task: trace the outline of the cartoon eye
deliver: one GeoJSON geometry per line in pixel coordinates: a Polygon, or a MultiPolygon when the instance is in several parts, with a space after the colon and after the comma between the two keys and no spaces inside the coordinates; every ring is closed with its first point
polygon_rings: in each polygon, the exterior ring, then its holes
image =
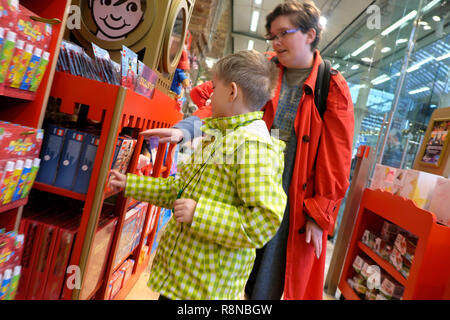
{"type": "Polygon", "coordinates": [[[136,3],[129,3],[127,6],[127,11],[129,11],[136,12],[138,9],[138,5],[137,7],[136,3]]]}
{"type": "Polygon", "coordinates": [[[101,0],[101,5],[111,6],[110,5],[112,4],[112,0],[101,0]]]}

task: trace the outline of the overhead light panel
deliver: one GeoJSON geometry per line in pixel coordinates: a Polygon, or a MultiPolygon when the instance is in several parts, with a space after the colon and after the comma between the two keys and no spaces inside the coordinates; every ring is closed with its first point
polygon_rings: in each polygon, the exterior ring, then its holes
{"type": "Polygon", "coordinates": [[[322,16],[320,16],[319,19],[319,24],[323,27],[321,28],[325,28],[327,24],[327,20],[328,21],[326,17],[322,16]]]}
{"type": "Polygon", "coordinates": [[[428,30],[433,29],[428,25],[426,25],[422,28],[424,28],[424,30],[428,30]]]}
{"type": "Polygon", "coordinates": [[[435,59],[434,57],[430,57],[422,61],[415,64],[409,68],[407,70],[408,73],[411,72],[418,70],[421,66],[435,59]]]}
{"type": "Polygon", "coordinates": [[[402,44],[408,42],[408,39],[404,38],[400,39],[399,38],[396,42],[396,44],[402,44]]]}
{"type": "Polygon", "coordinates": [[[255,5],[261,5],[262,4],[262,0],[256,0],[254,1],[255,5]]]}
{"type": "Polygon", "coordinates": [[[391,49],[390,47],[385,47],[381,49],[382,54],[383,53],[386,53],[392,50],[391,49]]]}
{"type": "Polygon", "coordinates": [[[258,26],[260,14],[260,12],[256,10],[254,10],[252,16],[251,24],[250,29],[252,32],[256,32],[258,26]]]}
{"type": "Polygon", "coordinates": [[[353,65],[351,68],[351,70],[355,70],[359,69],[360,66],[358,65],[353,65]]]}
{"type": "Polygon", "coordinates": [[[381,33],[382,36],[386,36],[410,20],[415,18],[417,14],[417,12],[418,11],[414,10],[407,15],[386,29],[382,32],[381,33]]]}
{"type": "Polygon", "coordinates": [[[433,16],[432,19],[437,22],[441,21],[441,18],[438,16],[433,16]]]}
{"type": "Polygon", "coordinates": [[[410,95],[412,95],[428,91],[429,90],[431,89],[428,87],[424,87],[422,88],[410,91],[409,92],[410,95]]]}
{"type": "Polygon", "coordinates": [[[253,50],[254,48],[254,41],[253,40],[249,40],[248,43],[248,50],[253,50]]]}
{"type": "Polygon", "coordinates": [[[436,61],[441,61],[446,59],[450,57],[450,52],[448,53],[443,55],[437,58],[436,57],[436,61]]]}
{"type": "Polygon", "coordinates": [[[361,59],[363,61],[367,63],[372,63],[373,61],[373,59],[368,57],[365,57],[361,59]]]}
{"type": "Polygon", "coordinates": [[[375,41],[373,40],[371,40],[369,41],[362,46],[351,54],[353,56],[357,56],[364,51],[370,47],[375,44],[375,41]]]}
{"type": "Polygon", "coordinates": [[[331,67],[334,69],[338,69],[340,66],[340,64],[336,64],[331,67]]]}
{"type": "Polygon", "coordinates": [[[385,82],[391,79],[392,78],[385,74],[382,75],[372,80],[371,82],[373,85],[377,85],[385,82]]]}
{"type": "Polygon", "coordinates": [[[426,12],[428,11],[441,1],[442,0],[433,0],[422,9],[422,12],[426,12]]]}

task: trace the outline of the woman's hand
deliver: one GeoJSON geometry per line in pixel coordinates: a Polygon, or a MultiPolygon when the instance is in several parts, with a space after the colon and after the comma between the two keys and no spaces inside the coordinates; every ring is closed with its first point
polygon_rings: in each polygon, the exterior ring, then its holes
{"type": "Polygon", "coordinates": [[[197,203],[193,200],[189,199],[179,199],[175,201],[174,206],[174,215],[177,222],[190,224],[192,223],[197,203]]]}
{"type": "Polygon", "coordinates": [[[308,220],[307,219],[306,226],[306,243],[310,243],[312,239],[312,243],[314,246],[317,259],[319,259],[321,255],[322,251],[322,245],[323,231],[315,222],[308,220]]]}
{"type": "Polygon", "coordinates": [[[184,137],[183,132],[181,129],[173,128],[159,128],[157,129],[152,129],[145,131],[144,131],[139,134],[143,136],[146,138],[150,137],[155,136],[160,138],[159,142],[162,143],[178,143],[182,141],[183,137],[184,137]]]}

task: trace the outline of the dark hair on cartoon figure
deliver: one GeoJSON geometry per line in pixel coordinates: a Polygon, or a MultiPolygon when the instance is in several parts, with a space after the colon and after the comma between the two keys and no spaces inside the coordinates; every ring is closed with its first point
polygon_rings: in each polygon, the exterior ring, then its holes
{"type": "Polygon", "coordinates": [[[301,1],[291,0],[278,5],[272,12],[267,15],[266,20],[266,28],[267,34],[270,34],[271,25],[274,20],[280,16],[288,16],[292,24],[301,30],[305,34],[311,29],[316,30],[316,39],[311,44],[311,50],[314,51],[317,47],[321,39],[323,30],[319,22],[319,20],[321,13],[313,1],[305,0],[301,1]]]}
{"type": "MultiPolygon", "coordinates": [[[[111,4],[114,6],[118,6],[128,1],[130,0],[115,0],[115,2],[112,0],[111,0],[111,4]]],[[[142,13],[146,11],[147,0],[139,0],[141,4],[142,13]]],[[[93,2],[96,0],[87,0],[89,9],[90,8],[92,8],[93,2]]],[[[105,1],[103,0],[98,0],[101,1],[105,1]]]]}

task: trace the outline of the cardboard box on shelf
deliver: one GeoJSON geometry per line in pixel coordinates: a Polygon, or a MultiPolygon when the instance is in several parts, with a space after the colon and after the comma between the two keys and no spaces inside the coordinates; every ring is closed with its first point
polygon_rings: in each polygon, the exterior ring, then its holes
{"type": "Polygon", "coordinates": [[[374,189],[379,189],[390,192],[394,194],[398,194],[400,188],[403,184],[404,170],[399,169],[388,166],[377,164],[374,173],[372,181],[370,188],[376,190],[374,189]]]}
{"type": "Polygon", "coordinates": [[[414,201],[417,206],[423,209],[428,210],[430,201],[432,194],[435,189],[436,184],[438,177],[437,175],[415,170],[405,170],[405,175],[402,186],[400,190],[399,195],[406,198],[414,201]]]}
{"type": "Polygon", "coordinates": [[[448,199],[450,194],[450,179],[445,178],[441,177],[438,177],[436,183],[434,191],[431,195],[429,210],[436,215],[437,221],[438,222],[447,226],[450,227],[450,208],[448,203],[448,199]]]}
{"type": "Polygon", "coordinates": [[[59,161],[64,143],[64,140],[67,129],[63,128],[53,125],[48,125],[45,136],[43,144],[40,158],[42,159],[40,168],[37,176],[36,181],[47,184],[53,184],[56,176],[59,161]]]}

